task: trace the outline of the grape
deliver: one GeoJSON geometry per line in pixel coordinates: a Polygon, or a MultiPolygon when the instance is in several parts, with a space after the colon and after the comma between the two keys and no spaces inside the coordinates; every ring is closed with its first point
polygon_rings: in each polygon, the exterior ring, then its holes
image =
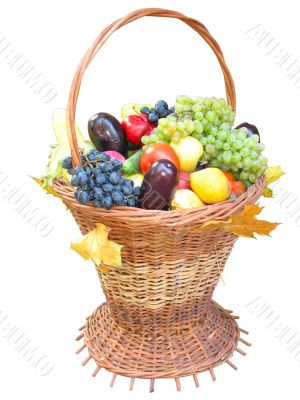
{"type": "Polygon", "coordinates": [[[82,186],[86,185],[89,179],[89,175],[85,172],[81,172],[76,176],[78,176],[81,187],[82,186]]]}
{"type": "Polygon", "coordinates": [[[101,153],[101,155],[99,157],[99,161],[108,161],[110,160],[110,156],[109,155],[105,153],[101,153]]]}
{"type": "Polygon", "coordinates": [[[119,174],[116,172],[112,172],[110,176],[109,177],[109,182],[115,185],[119,183],[120,182],[120,178],[121,178],[119,174]]]}
{"type": "Polygon", "coordinates": [[[88,191],[81,191],[78,196],[78,200],[80,204],[85,205],[90,200],[90,196],[88,191]]]}
{"type": "Polygon", "coordinates": [[[140,109],[141,113],[146,114],[144,115],[149,115],[149,111],[150,111],[148,107],[146,106],[145,106],[140,109]]]}
{"type": "Polygon", "coordinates": [[[98,175],[96,175],[95,181],[96,179],[96,184],[100,186],[102,186],[107,181],[106,176],[106,175],[102,173],[98,175]]]}
{"type": "Polygon", "coordinates": [[[207,154],[213,154],[215,151],[215,146],[212,144],[208,143],[205,147],[205,150],[207,154]]]}
{"type": "Polygon", "coordinates": [[[96,176],[101,174],[102,172],[102,171],[100,167],[95,167],[93,170],[93,174],[96,176]]]}
{"type": "Polygon", "coordinates": [[[111,161],[112,164],[114,168],[114,171],[117,171],[121,169],[123,164],[120,160],[115,159],[111,161]]]}
{"type": "Polygon", "coordinates": [[[125,186],[123,186],[122,191],[123,189],[123,193],[126,195],[130,195],[133,191],[133,188],[127,185],[125,186]]]}
{"type": "Polygon", "coordinates": [[[113,185],[111,183],[107,183],[103,185],[102,188],[104,192],[108,193],[112,193],[113,189],[113,185]]]}
{"type": "Polygon", "coordinates": [[[155,107],[161,107],[167,110],[169,109],[169,107],[166,101],[163,100],[159,100],[155,105],[155,107]]]}
{"type": "Polygon", "coordinates": [[[133,192],[132,192],[134,196],[139,196],[140,192],[141,192],[141,188],[139,186],[135,186],[137,187],[134,187],[133,192]]]}
{"type": "Polygon", "coordinates": [[[102,207],[103,206],[103,202],[104,201],[100,200],[97,199],[93,201],[93,205],[96,207],[102,207]]]}
{"type": "Polygon", "coordinates": [[[124,196],[122,192],[120,191],[113,191],[112,193],[112,197],[113,201],[117,204],[121,204],[124,200],[124,196]]]}
{"type": "MultiPolygon", "coordinates": [[[[80,158],[83,165],[71,170],[72,174],[71,184],[77,188],[74,192],[75,199],[82,205],[86,204],[91,200],[94,207],[103,207],[110,210],[115,205],[121,206],[128,205],[136,208],[138,202],[138,196],[140,191],[140,187],[134,188],[134,182],[129,179],[123,178],[121,170],[122,164],[120,160],[110,160],[111,157],[94,149],[85,154],[81,153],[80,158]]],[[[69,162],[64,161],[65,168],[69,166],[69,162]]]]}
{"type": "Polygon", "coordinates": [[[102,170],[103,172],[107,173],[112,172],[114,168],[111,162],[107,162],[103,165],[102,170]]]}
{"type": "Polygon", "coordinates": [[[79,176],[76,175],[72,177],[71,181],[71,185],[75,187],[81,186],[80,185],[80,180],[79,176]]]}
{"type": "Polygon", "coordinates": [[[96,184],[93,178],[90,178],[88,184],[91,189],[95,187],[96,185],[96,184]]]}
{"type": "Polygon", "coordinates": [[[75,174],[79,174],[79,173],[84,171],[82,167],[81,166],[77,166],[77,168],[76,166],[74,170],[75,174]]]}
{"type": "Polygon", "coordinates": [[[134,184],[134,183],[133,181],[129,179],[124,179],[126,180],[123,180],[122,184],[123,186],[127,186],[133,188],[134,184]]]}
{"type": "Polygon", "coordinates": [[[223,161],[227,164],[229,164],[231,162],[232,154],[230,151],[224,151],[223,156],[223,161]]]}
{"type": "Polygon", "coordinates": [[[72,158],[70,157],[65,157],[67,158],[63,159],[61,164],[64,169],[71,169],[72,167],[72,158]]]}
{"type": "Polygon", "coordinates": [[[72,168],[68,169],[67,170],[68,174],[71,175],[75,175],[75,170],[72,168]]]}
{"type": "MultiPolygon", "coordinates": [[[[184,95],[179,95],[181,96],[177,96],[176,101],[176,103],[180,104],[184,105],[188,105],[192,103],[192,99],[188,96],[184,95]]],[[[176,109],[176,104],[175,105],[175,111],[176,109]]]]}
{"type": "Polygon", "coordinates": [[[94,188],[93,192],[95,199],[100,200],[103,198],[103,190],[99,187],[95,187],[97,188],[94,188]]]}
{"type": "Polygon", "coordinates": [[[113,205],[113,201],[111,196],[109,195],[108,195],[104,197],[103,202],[103,207],[108,210],[111,209],[113,205]]]}
{"type": "Polygon", "coordinates": [[[80,193],[81,193],[81,190],[79,189],[77,189],[74,194],[75,199],[78,201],[80,193]]]}
{"type": "MultiPolygon", "coordinates": [[[[167,116],[168,114],[168,109],[167,109],[161,105],[157,105],[154,107],[154,111],[158,118],[157,121],[158,122],[159,117],[163,117],[163,118],[167,116]]],[[[149,116],[149,120],[151,123],[150,118],[150,114],[149,116]]]]}
{"type": "Polygon", "coordinates": [[[151,124],[156,124],[158,122],[159,118],[158,114],[155,112],[151,112],[148,117],[149,122],[153,123],[151,124]]]}
{"type": "Polygon", "coordinates": [[[137,200],[133,198],[129,198],[127,201],[127,205],[131,207],[136,207],[137,203],[137,200]]]}
{"type": "Polygon", "coordinates": [[[97,157],[95,153],[91,152],[90,151],[87,155],[88,160],[91,161],[95,161],[97,157]]]}

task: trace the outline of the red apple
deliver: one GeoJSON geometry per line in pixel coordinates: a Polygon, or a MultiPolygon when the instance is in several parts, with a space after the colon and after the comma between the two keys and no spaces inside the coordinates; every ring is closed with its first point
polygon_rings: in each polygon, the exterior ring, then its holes
{"type": "Polygon", "coordinates": [[[117,159],[118,160],[122,162],[123,164],[126,160],[125,157],[120,153],[116,151],[110,150],[102,152],[110,156],[111,160],[117,159]]]}
{"type": "Polygon", "coordinates": [[[180,171],[179,174],[179,181],[177,189],[190,189],[191,191],[190,182],[190,173],[182,171],[180,171]]]}

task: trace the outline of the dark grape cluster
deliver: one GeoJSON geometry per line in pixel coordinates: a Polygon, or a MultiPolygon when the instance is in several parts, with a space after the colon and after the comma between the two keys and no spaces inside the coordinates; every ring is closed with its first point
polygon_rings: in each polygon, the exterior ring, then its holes
{"type": "Polygon", "coordinates": [[[85,154],[80,154],[82,165],[73,169],[71,157],[65,158],[62,162],[62,167],[68,170],[68,172],[72,177],[71,182],[72,186],[76,187],[75,196],[76,200],[81,204],[86,204],[92,200],[94,207],[102,207],[108,210],[115,206],[124,206],[137,207],[138,203],[138,197],[140,193],[140,187],[134,187],[134,181],[122,177],[122,162],[115,159],[111,160],[110,156],[95,149],[94,149],[85,154]]]}
{"type": "Polygon", "coordinates": [[[141,113],[147,115],[148,119],[152,124],[157,125],[160,118],[164,118],[168,116],[170,114],[174,113],[174,107],[169,108],[167,102],[163,100],[159,100],[155,105],[154,108],[149,108],[145,106],[141,108],[141,113]]]}

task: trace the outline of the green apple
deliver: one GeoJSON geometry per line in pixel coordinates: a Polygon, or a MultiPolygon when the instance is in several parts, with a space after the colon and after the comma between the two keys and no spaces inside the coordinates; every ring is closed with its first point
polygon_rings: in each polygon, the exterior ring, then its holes
{"type": "Polygon", "coordinates": [[[123,105],[122,109],[121,110],[121,118],[124,119],[127,117],[127,116],[140,114],[140,109],[145,106],[149,107],[147,108],[152,108],[154,107],[148,104],[126,103],[128,104],[123,105]]]}
{"type": "Polygon", "coordinates": [[[196,139],[190,136],[180,139],[178,143],[172,142],[170,144],[173,149],[178,157],[180,161],[180,170],[186,172],[193,172],[195,169],[199,160],[203,154],[203,147],[201,143],[196,139]]]}

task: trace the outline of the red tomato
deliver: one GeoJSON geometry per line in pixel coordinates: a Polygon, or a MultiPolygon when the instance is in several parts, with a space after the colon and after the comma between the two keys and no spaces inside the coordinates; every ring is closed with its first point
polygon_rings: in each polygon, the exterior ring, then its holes
{"type": "Polygon", "coordinates": [[[222,171],[226,177],[230,182],[232,182],[236,180],[234,176],[229,172],[227,171],[223,171],[222,169],[222,171]]]}
{"type": "Polygon", "coordinates": [[[179,172],[180,168],[180,161],[172,147],[168,144],[164,143],[157,143],[149,146],[143,153],[141,158],[140,165],[141,171],[145,174],[154,162],[164,159],[171,161],[177,168],[179,172]]]}
{"type": "Polygon", "coordinates": [[[230,198],[234,198],[238,197],[247,190],[243,182],[237,181],[232,181],[231,184],[230,198]]]}

